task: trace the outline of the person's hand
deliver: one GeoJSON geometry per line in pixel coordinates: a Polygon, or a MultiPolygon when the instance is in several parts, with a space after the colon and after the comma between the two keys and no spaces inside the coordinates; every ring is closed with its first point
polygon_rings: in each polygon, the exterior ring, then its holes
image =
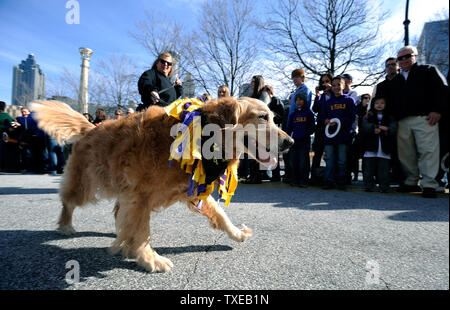
{"type": "Polygon", "coordinates": [[[378,126],[377,129],[376,127],[374,132],[376,133],[374,134],[380,134],[381,130],[378,126]]]}
{"type": "Polygon", "coordinates": [[[441,114],[436,112],[430,112],[428,116],[426,118],[430,126],[434,126],[437,122],[438,123],[441,117],[441,114]]]}
{"type": "Polygon", "coordinates": [[[177,77],[179,76],[177,76],[174,83],[176,84],[174,85],[178,85],[181,86],[182,84],[181,80],[177,77]]]}
{"type": "Polygon", "coordinates": [[[335,126],[337,123],[336,122],[332,122],[328,119],[325,120],[325,125],[329,125],[328,124],[331,126],[335,126]]]}
{"type": "Polygon", "coordinates": [[[315,88],[315,92],[316,96],[320,96],[320,93],[319,86],[316,86],[315,88]]]}
{"type": "Polygon", "coordinates": [[[153,104],[155,104],[160,100],[157,100],[161,98],[160,97],[158,93],[154,91],[151,92],[153,104]],[[157,99],[154,98],[156,97],[157,99]]]}
{"type": "Polygon", "coordinates": [[[389,128],[385,126],[379,126],[378,128],[382,131],[388,131],[389,128]]]}

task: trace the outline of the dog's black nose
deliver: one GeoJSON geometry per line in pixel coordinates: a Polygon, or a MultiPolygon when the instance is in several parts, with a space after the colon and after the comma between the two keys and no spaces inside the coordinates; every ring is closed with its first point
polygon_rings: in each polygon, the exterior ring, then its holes
{"type": "Polygon", "coordinates": [[[287,151],[294,143],[294,141],[291,137],[287,137],[283,139],[280,149],[281,152],[287,151]]]}

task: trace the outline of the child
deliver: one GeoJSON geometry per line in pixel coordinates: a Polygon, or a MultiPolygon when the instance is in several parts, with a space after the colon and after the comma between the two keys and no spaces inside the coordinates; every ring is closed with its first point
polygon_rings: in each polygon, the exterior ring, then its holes
{"type": "Polygon", "coordinates": [[[380,188],[381,192],[388,192],[389,188],[389,183],[390,155],[393,150],[395,143],[396,132],[398,126],[393,117],[384,113],[386,106],[385,98],[381,97],[377,97],[373,99],[373,106],[369,111],[367,117],[363,119],[361,128],[363,137],[364,164],[363,175],[364,185],[366,191],[372,191],[375,185],[374,178],[375,176],[380,188]]]}
{"type": "Polygon", "coordinates": [[[310,159],[309,155],[310,149],[310,136],[315,131],[314,116],[312,112],[306,105],[307,99],[305,95],[300,93],[295,96],[295,100],[296,108],[293,113],[289,116],[286,132],[295,140],[295,142],[290,151],[290,162],[292,174],[291,185],[297,185],[301,187],[307,187],[308,183],[310,168],[310,159]]]}
{"type": "Polygon", "coordinates": [[[323,108],[324,125],[330,125],[328,131],[331,136],[337,129],[337,123],[330,120],[336,117],[340,122],[340,130],[335,136],[330,138],[326,134],[324,138],[325,152],[325,159],[326,165],[324,178],[325,182],[324,189],[328,189],[333,188],[336,182],[338,189],[345,190],[345,176],[347,152],[348,145],[351,143],[352,135],[352,125],[355,119],[356,110],[355,106],[355,102],[353,98],[343,94],[344,86],[344,78],[339,76],[332,78],[331,83],[332,96],[326,102],[323,108]],[[336,167],[337,169],[335,174],[336,167]]]}

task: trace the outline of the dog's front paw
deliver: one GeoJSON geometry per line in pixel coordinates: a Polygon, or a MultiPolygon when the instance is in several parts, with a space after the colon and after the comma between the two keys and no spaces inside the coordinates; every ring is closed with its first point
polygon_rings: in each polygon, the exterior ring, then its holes
{"type": "Polygon", "coordinates": [[[249,228],[244,224],[242,224],[242,229],[240,229],[240,230],[235,227],[235,231],[234,232],[231,236],[232,239],[238,242],[242,242],[246,241],[249,237],[251,237],[253,233],[251,229],[249,228]]]}
{"type": "Polygon", "coordinates": [[[155,252],[154,252],[150,254],[149,253],[145,253],[145,255],[140,255],[138,258],[138,264],[143,267],[147,270],[151,272],[170,272],[173,268],[173,263],[167,258],[159,255],[155,252]]]}
{"type": "Polygon", "coordinates": [[[242,224],[241,235],[241,240],[239,241],[243,242],[247,240],[247,239],[253,235],[252,229],[248,228],[245,224],[242,224]]]}

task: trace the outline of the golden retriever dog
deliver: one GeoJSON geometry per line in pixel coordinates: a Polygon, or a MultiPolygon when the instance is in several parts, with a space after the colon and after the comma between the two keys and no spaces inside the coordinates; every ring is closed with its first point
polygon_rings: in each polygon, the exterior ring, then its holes
{"type": "MultiPolygon", "coordinates": [[[[242,229],[237,228],[230,220],[223,210],[211,196],[204,200],[201,209],[196,208],[200,201],[196,195],[190,196],[187,193],[190,176],[176,164],[169,168],[169,154],[174,139],[170,134],[172,126],[181,122],[167,115],[165,110],[158,106],[152,106],[144,112],[133,114],[119,120],[105,122],[97,127],[88,122],[85,117],[65,104],[57,101],[37,101],[32,104],[32,109],[36,114],[40,127],[59,142],[74,142],[71,154],[66,165],[59,193],[62,204],[62,209],[59,220],[59,231],[67,235],[75,233],[72,223],[72,215],[76,207],[81,207],[104,198],[116,199],[114,211],[117,236],[110,249],[111,254],[115,254],[121,251],[124,256],[135,259],[139,265],[152,272],[168,272],[174,267],[169,259],[157,254],[150,245],[150,213],[178,202],[184,202],[192,210],[206,216],[214,229],[226,232],[231,239],[242,243],[252,235],[252,230],[243,225],[242,229]]],[[[255,133],[244,133],[241,143],[245,152],[266,165],[272,164],[279,151],[285,151],[293,144],[293,140],[273,123],[271,111],[259,100],[248,98],[235,99],[231,97],[208,101],[201,108],[209,123],[216,124],[223,129],[229,124],[228,130],[237,130],[250,124],[260,125],[267,134],[265,138],[255,133]],[[277,136],[277,146],[275,151],[266,147],[269,134],[277,136]]],[[[234,147],[234,158],[229,160],[229,165],[237,165],[240,154],[234,147]]]]}

